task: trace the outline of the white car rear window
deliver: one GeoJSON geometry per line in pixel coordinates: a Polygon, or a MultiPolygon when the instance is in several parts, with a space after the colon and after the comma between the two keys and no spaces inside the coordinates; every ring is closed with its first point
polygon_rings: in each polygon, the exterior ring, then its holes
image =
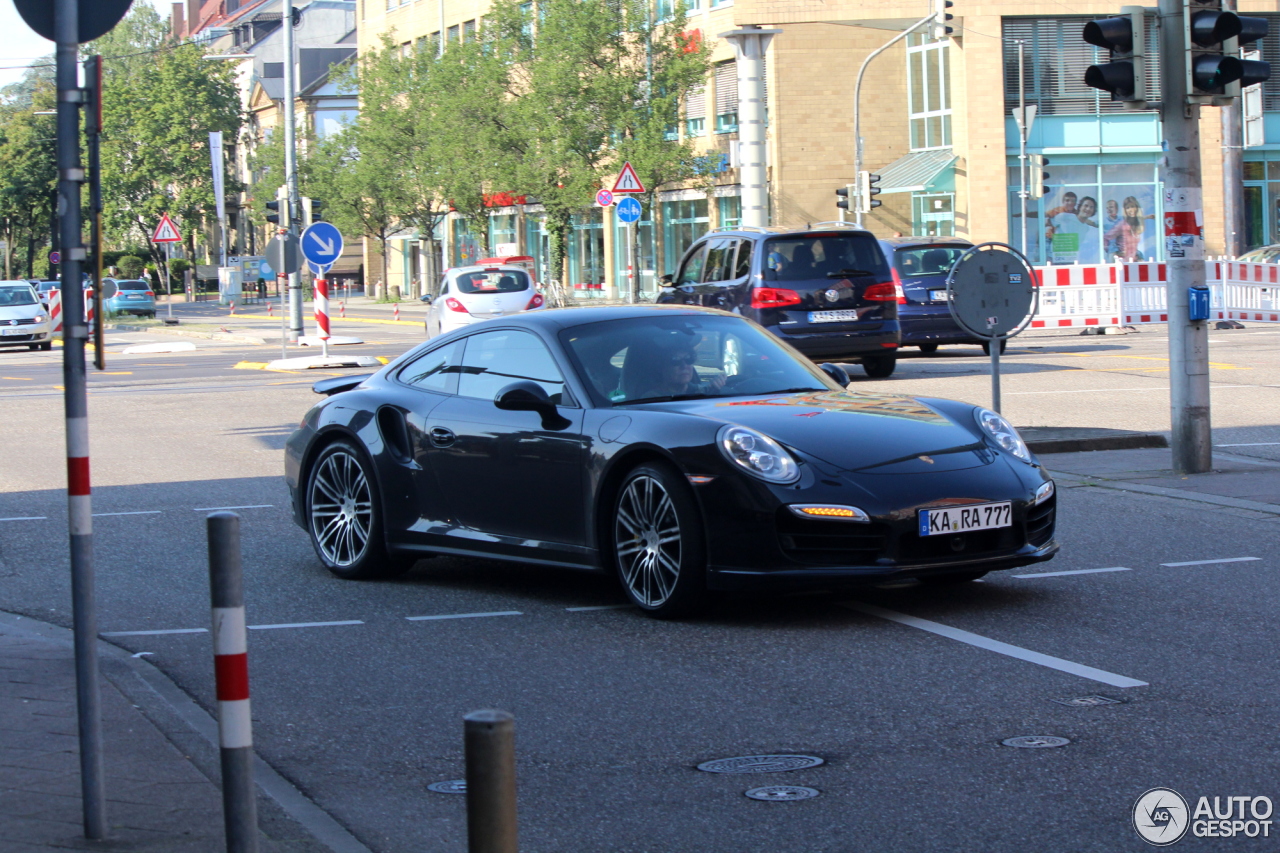
{"type": "Polygon", "coordinates": [[[481,293],[503,293],[524,291],[530,289],[531,285],[529,277],[525,272],[517,270],[485,270],[461,273],[456,277],[457,291],[464,294],[481,293]]]}

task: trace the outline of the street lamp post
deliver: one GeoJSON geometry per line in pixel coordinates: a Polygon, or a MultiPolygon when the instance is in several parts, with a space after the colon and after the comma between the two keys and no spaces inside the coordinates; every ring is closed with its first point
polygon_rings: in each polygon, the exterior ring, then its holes
{"type": "MultiPolygon", "coordinates": [[[[297,162],[295,128],[295,107],[296,87],[294,57],[293,12],[293,0],[284,0],[282,9],[284,49],[284,109],[285,183],[288,193],[290,212],[299,210],[299,191],[297,177],[297,162]]],[[[303,312],[300,273],[296,271],[288,276],[290,326],[288,335],[289,343],[296,343],[303,332],[303,312]]],[[[290,233],[294,233],[293,221],[279,223],[290,233]]]]}

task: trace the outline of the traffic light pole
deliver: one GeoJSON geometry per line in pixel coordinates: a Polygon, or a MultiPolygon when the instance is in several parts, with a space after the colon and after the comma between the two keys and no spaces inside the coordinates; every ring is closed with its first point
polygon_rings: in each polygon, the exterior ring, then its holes
{"type": "MultiPolygon", "coordinates": [[[[284,66],[283,94],[285,166],[285,183],[288,192],[289,204],[288,221],[281,221],[279,226],[296,235],[292,219],[294,212],[300,210],[297,165],[295,114],[296,87],[294,57],[293,10],[293,0],[284,0],[282,6],[284,66]]],[[[288,275],[289,309],[289,324],[288,337],[289,343],[296,343],[303,332],[303,309],[300,272],[293,272],[288,275]]]]}
{"type": "MultiPolygon", "coordinates": [[[[1223,160],[1224,210],[1224,246],[1226,255],[1231,258],[1238,257],[1244,250],[1243,185],[1243,160],[1242,98],[1234,98],[1221,108],[1223,160]]],[[[1236,11],[1236,0],[1223,0],[1223,10],[1236,11]]]]}
{"type": "Polygon", "coordinates": [[[1165,228],[1157,234],[1165,236],[1173,471],[1181,474],[1204,473],[1211,469],[1212,457],[1208,363],[1208,321],[1191,321],[1189,316],[1190,288],[1205,286],[1204,242],[1198,233],[1184,240],[1183,229],[1170,224],[1193,217],[1196,224],[1203,223],[1202,186],[1200,160],[1199,107],[1188,104],[1182,0],[1159,0],[1162,91],[1161,118],[1164,137],[1164,198],[1165,228]]]}

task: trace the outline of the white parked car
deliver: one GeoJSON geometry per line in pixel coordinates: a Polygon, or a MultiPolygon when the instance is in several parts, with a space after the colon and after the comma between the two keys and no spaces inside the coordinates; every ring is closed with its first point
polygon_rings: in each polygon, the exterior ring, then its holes
{"type": "Polygon", "coordinates": [[[496,265],[492,266],[469,266],[452,268],[446,271],[440,293],[436,296],[424,295],[420,300],[429,305],[425,322],[427,337],[434,337],[480,321],[545,307],[545,301],[528,272],[520,266],[496,265]]]}
{"type": "Polygon", "coordinates": [[[26,281],[0,281],[0,346],[26,346],[30,349],[50,350],[52,345],[50,316],[34,288],[26,281]]]}

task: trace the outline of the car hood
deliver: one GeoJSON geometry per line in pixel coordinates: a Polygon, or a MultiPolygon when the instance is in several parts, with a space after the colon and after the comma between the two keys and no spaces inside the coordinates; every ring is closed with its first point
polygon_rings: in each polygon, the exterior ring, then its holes
{"type": "Polygon", "coordinates": [[[841,470],[873,469],[868,473],[909,473],[916,470],[935,471],[977,466],[992,460],[984,442],[973,429],[957,422],[915,397],[843,391],[839,392],[814,392],[743,399],[695,400],[687,411],[756,429],[801,452],[824,461],[841,470]]]}
{"type": "Polygon", "coordinates": [[[6,306],[0,308],[0,324],[4,324],[11,319],[31,319],[47,313],[41,304],[37,304],[30,305],[6,306]]]}

